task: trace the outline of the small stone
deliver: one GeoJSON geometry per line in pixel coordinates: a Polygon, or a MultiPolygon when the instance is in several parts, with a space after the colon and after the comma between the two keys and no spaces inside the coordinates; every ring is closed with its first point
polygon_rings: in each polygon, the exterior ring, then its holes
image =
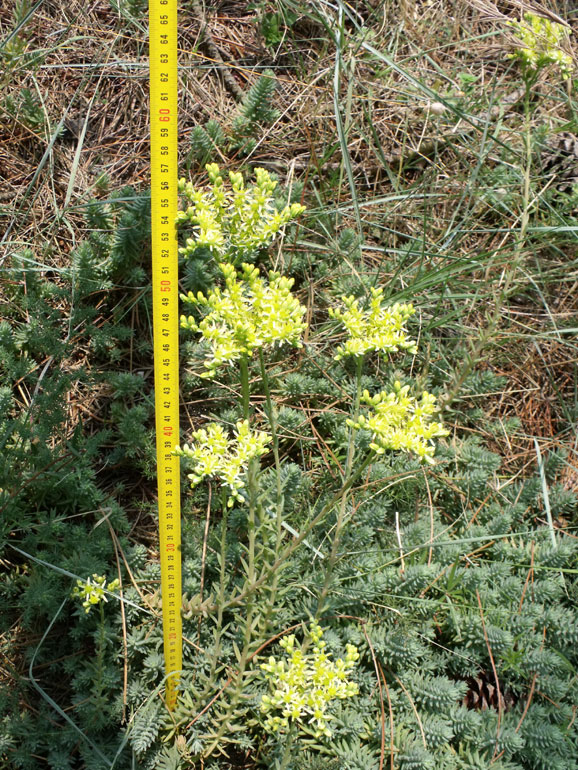
{"type": "Polygon", "coordinates": [[[437,115],[444,115],[447,110],[446,106],[440,102],[433,102],[428,104],[429,110],[433,113],[437,115]]]}

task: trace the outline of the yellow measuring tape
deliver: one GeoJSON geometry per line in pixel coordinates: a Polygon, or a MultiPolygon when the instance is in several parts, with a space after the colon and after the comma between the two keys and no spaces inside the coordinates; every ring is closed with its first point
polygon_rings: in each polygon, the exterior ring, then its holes
{"type": "Polygon", "coordinates": [[[153,315],[156,436],[162,603],[167,705],[172,710],[176,705],[179,676],[182,666],[180,488],[179,458],[171,452],[179,442],[179,372],[178,349],[179,316],[178,299],[178,248],[175,222],[178,202],[177,115],[178,90],[177,71],[177,0],[149,0],[150,112],[153,315]]]}

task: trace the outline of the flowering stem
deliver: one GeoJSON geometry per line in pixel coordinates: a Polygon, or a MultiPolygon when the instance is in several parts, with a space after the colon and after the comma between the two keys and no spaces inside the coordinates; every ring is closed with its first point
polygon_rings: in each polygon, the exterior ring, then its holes
{"type": "MultiPolygon", "coordinates": [[[[358,356],[356,360],[356,393],[352,411],[353,421],[356,423],[359,417],[359,412],[362,389],[361,382],[364,356],[358,356]]],[[[353,462],[353,458],[355,450],[354,440],[357,429],[352,427],[349,434],[349,439],[346,462],[346,466],[344,478],[344,482],[347,481],[351,473],[353,462]]]]}
{"type": "MultiPolygon", "coordinates": [[[[523,195],[524,207],[521,221],[520,232],[520,237],[518,250],[521,251],[524,244],[526,231],[529,223],[530,213],[530,187],[532,156],[531,127],[532,110],[531,107],[531,88],[536,79],[527,76],[525,80],[524,110],[525,120],[525,149],[524,184],[523,195]]],[[[515,255],[519,259],[519,253],[515,255]]]]}
{"type": "Polygon", "coordinates": [[[216,632],[215,635],[215,644],[211,664],[211,670],[206,688],[207,692],[214,685],[214,677],[221,652],[221,643],[223,624],[223,607],[225,602],[225,598],[227,567],[226,561],[227,547],[227,530],[229,509],[227,505],[227,497],[224,489],[221,494],[222,506],[221,537],[220,546],[220,576],[219,583],[216,632]]]}
{"type": "Polygon", "coordinates": [[[271,396],[268,377],[265,365],[262,349],[259,349],[259,358],[262,382],[265,395],[265,409],[272,437],[272,445],[276,471],[277,481],[277,517],[280,530],[281,528],[281,516],[283,504],[281,482],[281,468],[279,450],[279,443],[277,431],[277,424],[275,408],[271,396]]]}
{"type": "MultiPolygon", "coordinates": [[[[275,407],[271,397],[268,375],[266,370],[264,356],[261,348],[259,354],[259,359],[263,388],[265,395],[265,409],[271,433],[276,476],[276,521],[275,558],[279,554],[283,534],[282,525],[284,502],[281,481],[281,467],[277,426],[277,417],[275,407]]],[[[262,616],[263,627],[261,632],[265,633],[270,615],[272,611],[276,597],[280,570],[275,570],[269,589],[269,598],[262,616]]]]}
{"type": "Polygon", "coordinates": [[[524,98],[524,155],[522,201],[522,211],[519,218],[520,224],[518,236],[513,248],[512,257],[503,273],[503,278],[500,282],[493,309],[488,318],[485,328],[481,329],[478,339],[471,345],[471,349],[465,353],[463,362],[453,375],[451,384],[439,400],[440,409],[448,409],[457,397],[466,379],[480,360],[485,349],[494,339],[499,324],[503,317],[503,307],[510,293],[519,269],[524,261],[524,252],[531,209],[531,169],[532,161],[531,128],[532,109],[531,102],[531,89],[537,77],[527,72],[524,78],[525,93],[524,98]]]}
{"type": "MultiPolygon", "coordinates": [[[[248,465],[248,496],[249,500],[248,529],[248,559],[247,578],[249,582],[253,582],[255,577],[255,549],[256,527],[255,507],[256,495],[256,482],[257,458],[250,458],[248,465]]],[[[242,393],[243,415],[245,420],[249,421],[250,405],[249,376],[248,369],[248,358],[245,354],[240,360],[241,389],[242,393]]]]}
{"type": "Polygon", "coordinates": [[[241,386],[243,410],[243,416],[245,420],[249,420],[250,396],[249,384],[248,363],[247,354],[240,357],[240,366],[241,386]]]}
{"type": "MultiPolygon", "coordinates": [[[[248,501],[249,505],[248,520],[248,542],[247,581],[249,585],[255,582],[256,574],[255,563],[256,541],[256,512],[258,459],[254,457],[249,460],[248,467],[248,501]]],[[[229,713],[233,711],[242,693],[245,671],[249,658],[253,627],[254,601],[253,595],[249,595],[246,607],[246,614],[242,648],[238,663],[238,670],[235,677],[234,690],[231,697],[229,713]]],[[[250,400],[248,363],[248,358],[245,354],[240,360],[241,383],[244,419],[249,421],[250,400]]],[[[222,728],[226,727],[228,722],[224,721],[222,728]]]]}
{"type": "MultiPolygon", "coordinates": [[[[255,511],[256,489],[257,480],[256,473],[256,458],[252,458],[249,462],[247,473],[247,490],[249,498],[249,513],[247,521],[247,527],[249,539],[247,566],[247,579],[249,583],[253,583],[255,579],[255,540],[256,532],[255,511]]],[[[243,416],[248,422],[249,418],[250,399],[249,386],[249,366],[247,354],[240,358],[241,382],[241,394],[243,401],[243,416]]],[[[251,626],[252,604],[250,601],[247,606],[247,627],[251,626]]]]}
{"type": "MultiPolygon", "coordinates": [[[[257,458],[250,458],[248,465],[248,501],[249,505],[248,522],[248,550],[247,579],[251,584],[255,578],[255,559],[256,525],[255,507],[256,497],[256,482],[257,458]]],[[[245,420],[249,421],[250,405],[249,378],[248,367],[248,355],[243,355],[240,360],[241,389],[242,393],[243,415],[245,420]]],[[[247,609],[248,615],[247,622],[249,627],[251,623],[251,601],[247,609]]]]}
{"type": "MultiPolygon", "coordinates": [[[[245,675],[247,664],[250,658],[250,650],[253,632],[254,599],[252,593],[247,593],[246,616],[244,621],[243,646],[239,654],[237,670],[233,677],[229,703],[225,712],[220,719],[221,723],[219,728],[213,737],[212,742],[205,752],[205,756],[209,756],[219,744],[222,737],[229,728],[229,720],[234,711],[243,692],[245,675]]],[[[250,458],[248,468],[248,487],[249,508],[247,525],[248,529],[248,551],[246,581],[248,585],[254,584],[256,578],[255,561],[256,529],[256,493],[258,458],[250,458]]],[[[220,646],[223,612],[229,603],[224,602],[225,563],[226,549],[226,517],[224,522],[221,545],[221,581],[219,593],[218,622],[218,643],[220,646]]],[[[249,413],[249,387],[247,357],[242,357],[241,362],[241,381],[244,416],[248,421],[249,413]]],[[[215,671],[212,667],[211,675],[215,671]]],[[[215,654],[214,661],[218,660],[215,654]]]]}
{"type": "Polygon", "coordinates": [[[285,770],[287,767],[291,758],[291,750],[293,746],[296,735],[296,731],[295,724],[291,723],[285,744],[283,755],[281,761],[278,765],[275,770],[285,770]]]}
{"type": "Polygon", "coordinates": [[[104,606],[103,602],[99,602],[100,617],[97,647],[96,653],[97,663],[96,688],[95,686],[96,696],[95,700],[98,702],[103,696],[104,687],[103,676],[104,670],[105,642],[105,627],[104,606]]]}
{"type": "MultiPolygon", "coordinates": [[[[358,429],[352,425],[349,429],[349,436],[345,468],[343,478],[344,483],[332,546],[327,565],[323,587],[319,597],[316,618],[322,614],[332,578],[334,569],[338,558],[338,551],[345,522],[348,492],[347,483],[351,476],[355,451],[355,436],[358,429]]],[[[357,356],[356,361],[356,392],[352,412],[353,422],[356,423],[359,417],[359,412],[361,396],[361,382],[363,362],[363,356],[357,356]]]]}

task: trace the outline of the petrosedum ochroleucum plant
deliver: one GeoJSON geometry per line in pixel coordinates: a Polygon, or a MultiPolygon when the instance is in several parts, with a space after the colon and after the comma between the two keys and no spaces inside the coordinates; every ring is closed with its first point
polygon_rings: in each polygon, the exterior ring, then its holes
{"type": "Polygon", "coordinates": [[[533,78],[543,68],[552,64],[559,68],[563,79],[568,80],[571,76],[574,67],[572,57],[562,49],[562,44],[568,37],[567,29],[561,24],[552,21],[530,12],[525,12],[523,21],[514,21],[507,24],[513,29],[520,44],[509,58],[518,58],[521,62],[527,76],[533,78]]]}
{"type": "Polygon", "coordinates": [[[326,651],[326,643],[322,640],[323,632],[318,623],[312,622],[307,633],[309,640],[313,645],[311,652],[305,652],[296,643],[295,635],[287,635],[279,642],[285,653],[286,659],[277,659],[272,656],[261,667],[270,686],[270,693],[262,696],[260,710],[267,717],[264,726],[268,732],[276,733],[294,724],[318,738],[324,736],[329,738],[332,734],[329,723],[333,716],[327,711],[332,701],[354,697],[359,691],[357,684],[349,680],[348,676],[360,656],[355,645],[347,644],[345,658],[333,661],[326,651]]]}
{"type": "MultiPolygon", "coordinates": [[[[322,616],[338,556],[340,537],[350,515],[346,502],[351,487],[378,454],[393,449],[412,453],[431,463],[435,437],[448,435],[440,423],[430,420],[435,410],[435,396],[425,392],[419,401],[409,395],[409,386],[396,385],[393,392],[374,395],[361,391],[362,366],[367,354],[389,355],[403,350],[416,353],[416,343],[408,337],[407,323],[415,311],[411,304],[386,305],[382,289],[374,289],[367,301],[343,296],[341,305],[330,310],[330,317],[344,326],[346,335],[334,354],[337,360],[354,358],[356,371],[356,394],[351,408],[347,461],[341,471],[341,487],[331,499],[288,544],[283,543],[284,503],[276,411],[270,389],[264,353],[284,343],[299,349],[303,344],[306,309],[292,292],[294,281],[271,271],[266,278],[248,261],[281,227],[304,210],[299,204],[277,211],[270,200],[275,184],[264,169],[256,169],[257,184],[246,189],[239,174],[230,174],[231,189],[226,186],[215,163],[207,166],[212,187],[204,191],[180,182],[189,207],[179,215],[179,223],[190,222],[194,232],[181,253],[189,259],[200,245],[210,249],[221,269],[225,284],[207,293],[180,295],[183,301],[192,306],[192,314],[181,316],[181,327],[201,336],[207,352],[201,377],[214,378],[222,366],[238,367],[244,420],[237,422],[233,437],[215,422],[193,433],[191,442],[175,451],[192,463],[191,482],[195,487],[204,479],[217,479],[223,487],[222,542],[222,570],[226,569],[225,553],[227,509],[242,502],[247,509],[247,531],[244,556],[245,584],[234,600],[237,607],[245,602],[244,632],[231,691],[231,704],[241,696],[258,621],[255,612],[268,619],[273,613],[281,565],[337,505],[338,513],[328,557],[323,561],[324,583],[319,592],[316,619],[322,616]],[[259,489],[259,459],[271,446],[277,482],[273,505],[274,518],[264,517],[259,489]],[[258,357],[268,432],[253,430],[248,367],[252,357],[258,357]],[[371,450],[357,462],[355,436],[358,430],[371,431],[371,450]],[[258,544],[261,532],[275,544],[272,556],[258,544]],[[254,598],[261,586],[266,586],[263,611],[254,598]],[[371,408],[365,416],[360,413],[363,403],[371,408]]],[[[292,742],[299,728],[318,737],[329,737],[330,703],[357,695],[357,686],[347,678],[359,655],[354,647],[348,645],[345,660],[332,661],[325,651],[321,628],[315,619],[304,646],[297,649],[293,635],[281,642],[289,661],[271,659],[262,666],[271,689],[261,702],[267,732],[289,734],[279,770],[286,769],[292,742]]],[[[210,755],[227,729],[225,719],[207,751],[210,755]]]]}
{"type": "Polygon", "coordinates": [[[108,602],[107,593],[114,591],[119,587],[120,583],[117,578],[107,583],[106,577],[95,574],[85,580],[77,580],[77,584],[72,592],[72,596],[81,600],[86,613],[88,614],[93,607],[103,602],[108,602]]]}
{"type": "Polygon", "coordinates": [[[226,186],[217,163],[206,165],[211,187],[200,191],[184,179],[179,179],[179,189],[189,204],[186,209],[177,214],[177,225],[192,225],[193,236],[186,239],[185,246],[180,248],[180,254],[188,258],[200,247],[209,248],[214,259],[237,263],[258,249],[267,246],[282,227],[304,211],[305,207],[297,203],[289,204],[279,211],[274,207],[272,194],[278,184],[264,168],[255,169],[256,182],[253,186],[246,188],[241,173],[229,172],[230,188],[226,186]]]}
{"type": "Polygon", "coordinates": [[[194,472],[188,475],[193,488],[206,478],[217,478],[225,486],[229,493],[227,504],[231,508],[236,501],[241,503],[246,502],[241,494],[249,461],[265,453],[272,437],[262,431],[251,431],[247,420],[237,422],[234,437],[230,439],[221,425],[212,423],[192,434],[193,445],[184,444],[182,448],[177,448],[176,453],[194,462],[194,472]]]}
{"type": "Polygon", "coordinates": [[[350,295],[342,297],[345,308],[330,308],[328,312],[331,317],[340,321],[345,327],[349,337],[345,343],[337,348],[336,360],[351,356],[362,356],[370,352],[392,353],[402,349],[416,354],[417,350],[416,343],[408,339],[405,323],[415,312],[413,305],[396,303],[390,307],[383,307],[383,289],[372,288],[368,309],[361,308],[359,300],[350,295]]]}
{"type": "Polygon", "coordinates": [[[287,343],[295,347],[301,347],[301,338],[306,326],[303,320],[306,310],[291,292],[294,281],[270,271],[268,283],[261,277],[258,269],[246,263],[242,264],[241,278],[233,265],[222,262],[220,266],[225,279],[225,289],[215,288],[206,298],[202,292],[181,295],[182,301],[207,311],[200,323],[192,316],[181,316],[181,327],[200,333],[210,348],[210,354],[205,361],[206,372],[200,376],[214,377],[219,366],[233,363],[246,356],[251,357],[254,350],[287,343]]]}

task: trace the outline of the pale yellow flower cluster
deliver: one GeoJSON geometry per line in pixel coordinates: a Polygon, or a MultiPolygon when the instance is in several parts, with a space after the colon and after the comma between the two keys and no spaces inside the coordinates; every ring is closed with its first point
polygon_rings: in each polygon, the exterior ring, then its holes
{"type": "Polygon", "coordinates": [[[217,478],[229,489],[228,507],[234,506],[235,501],[244,502],[241,492],[245,485],[245,475],[250,460],[267,452],[267,445],[272,440],[268,433],[260,431],[251,431],[247,420],[237,422],[234,437],[230,439],[221,425],[213,423],[192,433],[193,445],[184,444],[182,448],[175,448],[175,454],[188,458],[194,462],[193,472],[188,475],[193,488],[205,478],[217,478]]]}
{"type": "Polygon", "coordinates": [[[81,599],[87,615],[93,607],[101,602],[109,602],[105,591],[114,591],[120,586],[120,581],[117,579],[107,583],[106,576],[100,576],[95,573],[85,581],[81,580],[77,580],[77,584],[72,593],[72,597],[81,599]]]}
{"type": "Polygon", "coordinates": [[[317,737],[331,737],[331,731],[328,724],[332,717],[327,710],[332,701],[349,698],[358,694],[358,685],[347,678],[360,656],[355,646],[347,644],[345,658],[332,661],[325,649],[326,644],[322,639],[323,631],[315,621],[311,626],[308,634],[313,644],[312,653],[304,653],[296,644],[294,635],[287,636],[279,643],[287,655],[287,660],[278,660],[273,657],[260,666],[270,684],[271,694],[262,696],[261,712],[267,715],[264,728],[270,732],[287,729],[291,721],[317,737]]]}
{"type": "Polygon", "coordinates": [[[257,250],[268,245],[281,228],[304,211],[305,207],[296,203],[288,205],[279,211],[275,208],[272,194],[277,184],[265,169],[259,168],[255,169],[256,183],[249,187],[245,187],[242,174],[233,172],[229,173],[230,187],[226,186],[217,164],[206,165],[211,185],[208,189],[199,190],[184,179],[179,180],[179,189],[189,204],[185,211],[180,211],[177,216],[177,225],[187,224],[192,225],[193,236],[186,239],[185,246],[178,250],[185,257],[191,257],[199,247],[207,247],[215,258],[236,263],[247,258],[257,250]]]}
{"type": "Polygon", "coordinates": [[[535,73],[547,65],[552,64],[558,66],[564,80],[569,79],[573,69],[573,61],[571,56],[562,49],[561,45],[568,35],[567,29],[562,25],[527,11],[524,15],[524,21],[520,22],[515,21],[507,23],[515,30],[516,35],[520,42],[520,47],[509,58],[520,58],[524,67],[535,73]]]}
{"type": "Polygon", "coordinates": [[[210,346],[211,354],[205,361],[206,372],[200,376],[213,377],[220,365],[238,360],[243,356],[251,356],[255,349],[278,344],[288,343],[295,347],[301,347],[301,337],[306,327],[303,320],[306,310],[292,294],[293,279],[288,279],[270,271],[268,283],[261,277],[258,269],[248,264],[243,264],[240,281],[236,269],[230,264],[221,264],[221,268],[225,277],[225,289],[215,288],[206,298],[200,291],[196,296],[191,292],[186,296],[180,296],[183,301],[208,310],[203,319],[197,322],[193,316],[181,316],[181,327],[199,332],[210,346]]]}
{"type": "Polygon", "coordinates": [[[383,289],[372,289],[369,305],[365,310],[360,306],[360,302],[352,296],[341,297],[346,309],[329,309],[329,315],[343,323],[348,333],[348,338],[345,343],[337,348],[336,361],[348,356],[360,357],[370,352],[392,353],[402,349],[415,353],[417,349],[415,342],[407,338],[405,323],[415,312],[413,305],[396,303],[391,306],[383,306],[383,289]]]}
{"type": "Polygon", "coordinates": [[[367,415],[361,415],[355,420],[348,420],[347,424],[358,429],[369,431],[372,435],[372,442],[369,447],[378,454],[382,454],[387,450],[401,450],[413,453],[426,462],[433,463],[434,444],[432,438],[450,435],[441,423],[429,420],[436,410],[436,397],[425,391],[419,400],[409,395],[409,387],[396,382],[392,394],[384,391],[372,396],[365,390],[361,400],[373,408],[367,415]]]}

